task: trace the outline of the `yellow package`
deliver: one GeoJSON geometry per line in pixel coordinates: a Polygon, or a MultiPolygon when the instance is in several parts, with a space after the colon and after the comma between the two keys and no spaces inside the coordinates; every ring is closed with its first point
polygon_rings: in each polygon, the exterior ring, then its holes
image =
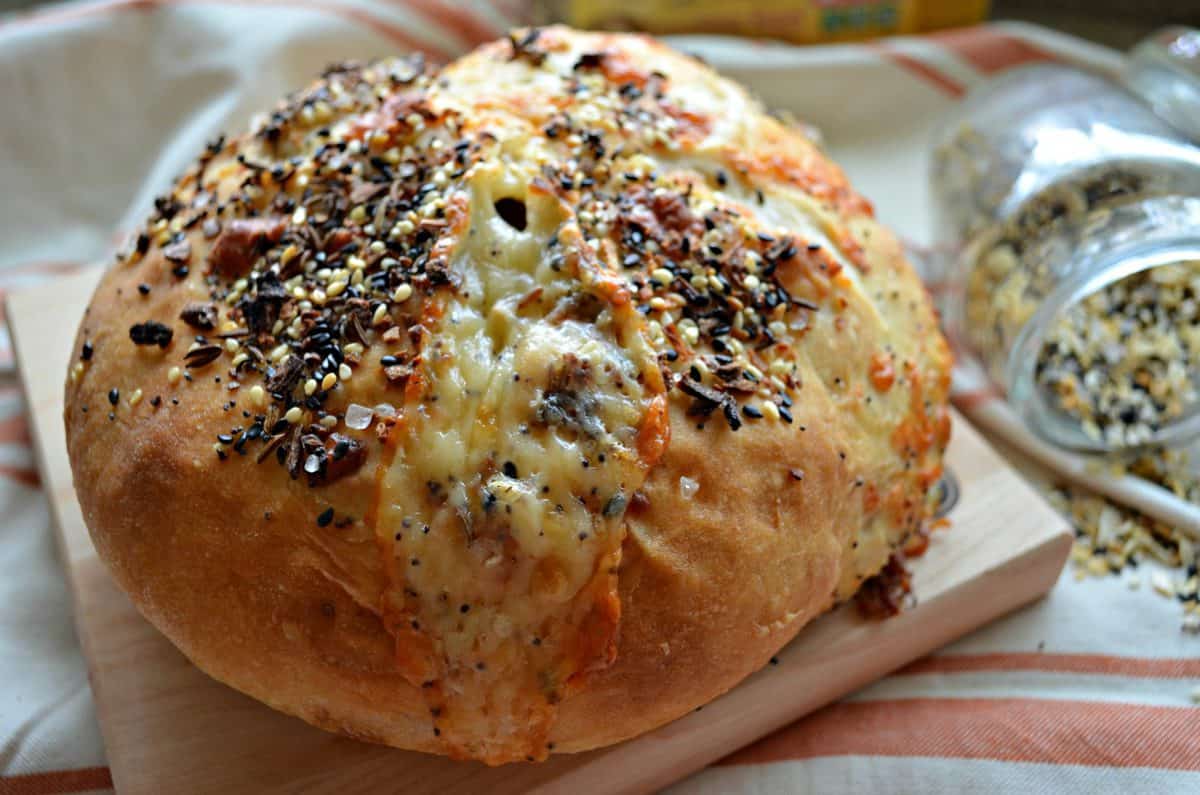
{"type": "Polygon", "coordinates": [[[684,33],[711,33],[784,39],[800,43],[816,43],[865,39],[892,34],[913,33],[974,24],[986,19],[990,0],[538,0],[535,4],[539,23],[562,22],[579,28],[636,30],[659,34],[684,33]]]}

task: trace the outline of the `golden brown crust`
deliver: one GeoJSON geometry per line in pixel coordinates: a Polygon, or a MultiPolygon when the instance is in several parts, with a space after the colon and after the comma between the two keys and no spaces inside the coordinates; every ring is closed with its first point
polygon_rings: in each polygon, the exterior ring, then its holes
{"type": "MultiPolygon", "coordinates": [[[[644,143],[659,169],[688,188],[682,205],[629,190],[628,213],[597,234],[616,240],[630,217],[661,226],[665,241],[692,222],[701,236],[705,200],[736,210],[750,248],[776,251],[780,265],[761,278],[802,302],[781,315],[787,323],[785,389],[734,394],[733,417],[680,386],[695,358],[716,355],[707,336],[694,344],[656,308],[647,312],[663,331],[641,330],[660,355],[670,346],[684,355],[663,365],[669,391],[670,444],[629,502],[617,578],[620,614],[616,661],[604,668],[604,649],[589,650],[592,670],[556,700],[544,748],[522,737],[475,745],[465,729],[457,746],[442,735],[427,694],[397,662],[397,642],[384,620],[383,595],[396,585],[380,549],[392,529],[372,526],[389,447],[371,430],[343,433],[361,443],[361,465],[343,476],[291,477],[259,440],[218,441],[234,427],[250,428],[264,409],[248,392],[262,377],[230,370],[231,353],[177,381],[191,334],[208,333],[179,319],[189,305],[213,302],[213,291],[232,285],[245,261],[291,239],[270,220],[236,238],[214,234],[203,220],[143,244],[105,276],[81,325],[76,350],[90,352],[68,379],[65,421],[77,492],[98,550],[141,611],[205,672],[267,703],[330,730],[399,747],[481,757],[490,762],[596,747],[645,732],[712,699],[758,668],[812,618],[853,593],[928,515],[927,495],[947,440],[948,353],[927,298],[894,237],[877,224],[839,170],[798,133],[769,118],[739,89],[649,39],[551,29],[531,41],[519,32],[448,67],[442,101],[469,127],[485,128],[528,115],[540,131],[556,117],[544,107],[569,107],[558,74],[581,62],[616,87],[667,77],[660,103],[674,144],[644,143]],[[154,327],[130,334],[130,326],[151,321],[169,326],[174,337],[160,348],[154,327]],[[560,81],[517,90],[525,79],[560,81]]],[[[388,349],[373,331],[352,377],[327,392],[321,410],[344,423],[347,406],[403,402],[379,362],[388,349]]],[[[259,135],[218,149],[206,167],[219,171],[217,195],[226,203],[253,169],[234,160],[239,151],[263,158],[259,135]]],[[[622,281],[604,301],[647,303],[662,292],[646,280],[656,261],[616,271],[622,281]]],[[[414,95],[392,88],[389,112],[434,114],[414,95]]],[[[186,176],[176,194],[187,204],[211,173],[186,176]]],[[[359,115],[368,131],[388,122],[381,111],[359,115]]],[[[745,354],[766,371],[775,350],[745,354]]],[[[244,211],[231,206],[222,218],[224,232],[244,211]]]]}

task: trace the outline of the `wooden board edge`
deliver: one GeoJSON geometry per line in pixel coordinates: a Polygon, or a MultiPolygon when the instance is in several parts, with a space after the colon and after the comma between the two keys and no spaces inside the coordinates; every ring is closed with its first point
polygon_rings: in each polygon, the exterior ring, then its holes
{"type": "MultiPolygon", "coordinates": [[[[72,595],[72,601],[76,602],[77,590],[68,564],[69,554],[66,540],[61,530],[64,525],[58,503],[49,492],[50,487],[47,475],[51,467],[46,458],[49,440],[42,438],[41,427],[31,418],[27,424],[31,440],[31,445],[42,488],[47,494],[47,501],[50,513],[56,552],[67,579],[72,595]]],[[[27,289],[7,292],[4,297],[4,316],[12,346],[16,376],[26,412],[30,414],[34,412],[35,398],[30,389],[29,382],[23,375],[26,367],[21,358],[23,334],[19,320],[25,314],[22,300],[26,293],[37,291],[38,285],[27,289]]]]}
{"type": "MultiPolygon", "coordinates": [[[[891,633],[903,650],[894,658],[877,657],[887,663],[865,666],[847,687],[839,685],[838,691],[854,692],[928,654],[928,649],[941,647],[984,625],[1044,597],[1055,585],[1070,551],[1073,535],[1065,524],[1061,529],[993,570],[887,621],[894,622],[891,633]],[[927,622],[930,614],[954,615],[944,607],[949,602],[972,605],[969,611],[958,610],[954,622],[940,626],[928,621],[928,626],[936,630],[932,638],[912,625],[927,622]],[[1030,590],[1010,591],[999,589],[1000,599],[987,598],[997,594],[994,584],[1019,577],[1035,584],[1030,590]]],[[[729,744],[727,735],[713,732],[722,739],[721,745],[698,743],[686,723],[689,715],[651,734],[669,729],[692,747],[680,755],[678,767],[649,770],[640,776],[635,765],[627,766],[631,776],[622,788],[605,790],[620,795],[645,795],[676,782],[839,699],[843,694],[816,694],[806,702],[779,697],[775,684],[748,680],[739,684],[738,714],[722,714],[721,699],[704,706],[706,721],[735,721],[744,725],[741,731],[749,740],[742,744],[729,744]],[[747,710],[746,700],[753,697],[760,708],[747,710]],[[759,689],[759,693],[746,693],[747,689],[759,689]]],[[[612,756],[608,755],[574,769],[533,792],[566,795],[594,791],[602,782],[611,785],[612,756]]],[[[623,747],[615,745],[613,753],[620,754],[623,747]]],[[[671,749],[663,747],[662,753],[671,753],[671,749]]]]}
{"type": "MultiPolygon", "coordinates": [[[[65,438],[54,440],[44,438],[39,424],[31,419],[28,424],[35,460],[47,499],[57,557],[69,590],[73,624],[88,674],[88,683],[97,706],[97,722],[105,749],[112,744],[111,727],[98,717],[103,704],[109,698],[101,678],[97,676],[94,667],[96,641],[86,620],[87,608],[84,602],[87,586],[80,578],[78,567],[79,551],[70,549],[70,542],[64,533],[66,524],[61,502],[53,492],[53,485],[47,475],[51,468],[48,456],[60,453],[66,458],[65,438]]],[[[9,332],[21,392],[27,412],[34,412],[36,396],[32,394],[28,381],[22,374],[26,368],[21,357],[23,333],[20,329],[24,311],[23,298],[29,293],[49,289],[46,284],[38,284],[25,289],[7,292],[4,298],[5,322],[9,332]]],[[[88,281],[95,285],[103,271],[98,268],[51,280],[58,283],[65,279],[77,280],[81,285],[88,281]]],[[[87,540],[89,555],[99,561],[89,536],[87,540]]],[[[112,773],[116,782],[116,770],[112,773]]]]}

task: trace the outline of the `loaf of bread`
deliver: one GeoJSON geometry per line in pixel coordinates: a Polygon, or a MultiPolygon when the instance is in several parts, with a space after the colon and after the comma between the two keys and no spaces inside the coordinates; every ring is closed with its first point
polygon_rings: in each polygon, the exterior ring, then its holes
{"type": "Polygon", "coordinates": [[[638,735],[705,704],[762,666],[812,618],[854,594],[927,519],[948,435],[949,354],[927,296],[891,234],[803,132],[770,116],[743,89],[648,37],[548,29],[519,30],[437,70],[414,58],[341,64],[255,122],[249,135],[215,141],[173,187],[100,284],[82,321],[66,388],[65,424],[77,492],[98,551],[143,614],[206,673],[278,709],[348,737],[497,764],[589,749],[638,735]]]}

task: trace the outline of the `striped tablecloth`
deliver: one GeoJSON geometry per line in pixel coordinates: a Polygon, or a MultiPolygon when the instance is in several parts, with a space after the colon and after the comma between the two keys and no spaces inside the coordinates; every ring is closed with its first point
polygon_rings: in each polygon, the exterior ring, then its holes
{"type": "MultiPolygon", "coordinates": [[[[249,114],[310,79],[327,62],[419,48],[444,59],[499,33],[519,16],[520,0],[459,4],[446,0],[268,0],[120,0],[57,7],[0,21],[0,291],[105,260],[121,234],[146,213],[154,196],[218,130],[242,128],[249,114]]],[[[1200,792],[1200,709],[1193,704],[1200,678],[1200,637],[1181,634],[1179,605],[1116,577],[1075,582],[1069,572],[1047,599],[731,756],[674,788],[678,793],[773,792],[1200,792]]],[[[832,151],[883,218],[916,246],[928,241],[925,145],[938,116],[975,83],[1014,64],[1060,58],[1112,70],[1117,54],[1029,26],[997,25],[926,37],[807,49],[713,38],[683,38],[676,42],[751,85],[767,100],[822,128],[832,151]]],[[[111,785],[83,662],[71,626],[68,594],[55,559],[47,506],[39,484],[6,336],[0,336],[0,663],[0,795],[106,791],[111,785]]]]}

